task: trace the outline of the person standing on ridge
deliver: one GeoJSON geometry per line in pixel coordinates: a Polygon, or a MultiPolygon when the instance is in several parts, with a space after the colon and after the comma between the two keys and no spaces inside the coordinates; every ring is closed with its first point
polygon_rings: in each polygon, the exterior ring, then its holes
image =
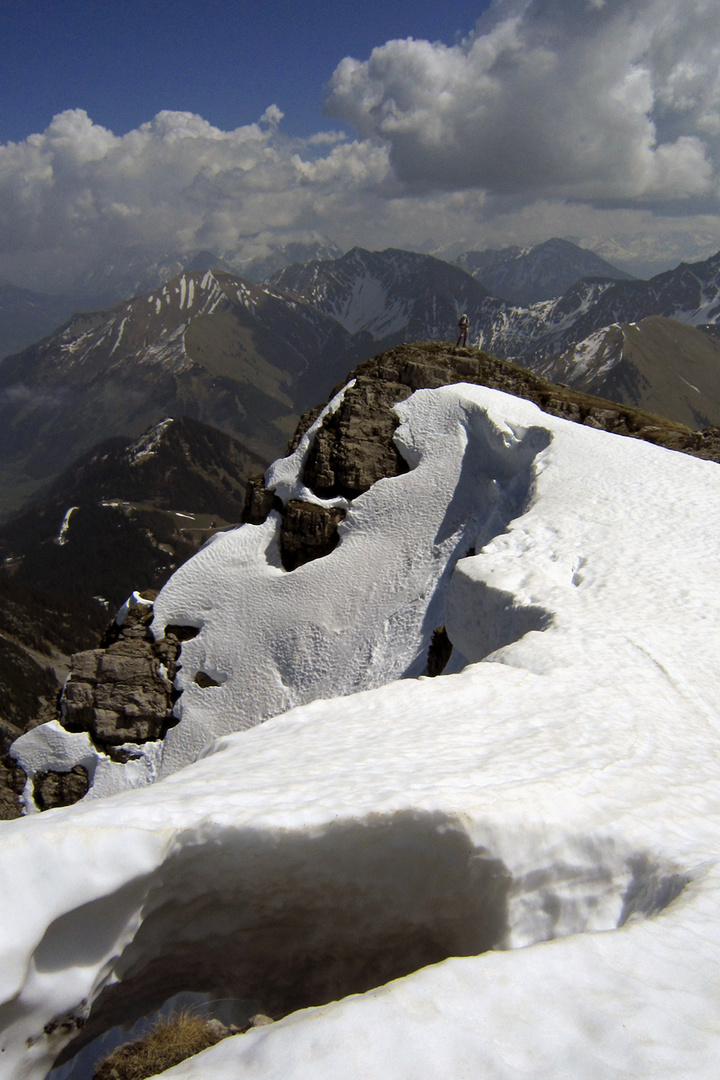
{"type": "Polygon", "coordinates": [[[458,322],[460,333],[456,344],[456,348],[462,344],[464,348],[467,344],[467,340],[469,325],[469,320],[467,314],[462,314],[458,322]]]}

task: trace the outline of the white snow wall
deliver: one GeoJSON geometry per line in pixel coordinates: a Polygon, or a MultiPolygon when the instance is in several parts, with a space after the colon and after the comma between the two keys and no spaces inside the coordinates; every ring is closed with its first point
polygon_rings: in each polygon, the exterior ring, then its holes
{"type": "MultiPolygon", "coordinates": [[[[532,490],[536,457],[551,441],[545,427],[501,424],[455,388],[418,392],[395,408],[402,422],[394,439],[411,468],[407,475],[381,480],[351,504],[339,529],[340,543],[330,554],[287,573],[281,566],[278,548],[279,514],[272,513],[265,524],[221,534],[172,576],[155,603],[154,633],[161,634],[168,623],[200,627],[198,635],[183,645],[177,684],[183,693],[176,707],[181,722],[165,738],[160,776],[166,776],[194,759],[220,735],[247,728],[302,703],[352,693],[423,673],[434,628],[445,623],[445,596],[457,558],[484,545],[522,511],[532,490]],[[200,671],[221,685],[201,687],[194,680],[200,671]]],[[[518,613],[509,601],[488,596],[487,653],[548,622],[550,616],[540,608],[518,613]]],[[[283,498],[300,497],[325,505],[345,502],[320,500],[300,482],[304,461],[322,416],[291,457],[279,461],[267,471],[266,484],[283,498]]],[[[327,409],[338,407],[340,396],[327,409]]]]}

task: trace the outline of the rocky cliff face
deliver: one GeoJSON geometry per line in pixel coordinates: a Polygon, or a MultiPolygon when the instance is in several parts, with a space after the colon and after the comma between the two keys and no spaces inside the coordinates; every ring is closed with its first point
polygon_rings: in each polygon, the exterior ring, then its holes
{"type": "MultiPolygon", "coordinates": [[[[328,417],[316,434],[305,464],[303,481],[319,498],[328,499],[339,495],[351,500],[381,478],[396,476],[408,467],[395,448],[392,437],[398,423],[392,407],[416,390],[463,382],[488,386],[532,401],[549,414],[628,437],[638,438],[699,457],[720,461],[720,428],[710,428],[701,433],[655,415],[555,384],[506,360],[472,349],[455,349],[447,344],[425,343],[398,346],[360,365],[350,376],[355,384],[346,390],[338,410],[328,417]]],[[[337,540],[334,531],[344,512],[294,500],[283,507],[273,492],[265,490],[258,474],[250,482],[243,521],[260,524],[274,508],[282,514],[281,550],[292,550],[292,557],[283,563],[288,571],[331,550],[337,540]]],[[[319,406],[303,416],[291,445],[292,450],[323,408],[319,406]]]]}
{"type": "Polygon", "coordinates": [[[70,673],[64,687],[60,702],[62,724],[70,732],[87,731],[98,748],[121,760],[128,760],[129,750],[115,750],[125,744],[138,744],[163,737],[168,728],[176,722],[171,714],[174,698],[173,683],[181,641],[173,632],[156,643],[149,629],[154,594],[140,594],[143,601],[128,610],[121,625],[113,624],[106,638],[105,646],[73,655],[70,673]]]}
{"type": "MultiPolygon", "coordinates": [[[[134,595],[137,601],[123,610],[121,620],[109,627],[100,646],[73,654],[69,661],[69,671],[62,692],[54,706],[54,715],[69,732],[88,732],[97,749],[114,761],[127,762],[133,758],[133,746],[162,738],[170,727],[177,723],[172,711],[177,695],[173,686],[182,642],[197,632],[191,627],[169,627],[164,637],[157,642],[150,631],[155,591],[134,595]]],[[[80,765],[67,772],[51,771],[36,773],[33,779],[33,799],[39,810],[75,803],[87,793],[89,785],[87,771],[80,765]]],[[[27,778],[10,754],[0,761],[0,819],[20,816],[20,800],[27,778]]]]}

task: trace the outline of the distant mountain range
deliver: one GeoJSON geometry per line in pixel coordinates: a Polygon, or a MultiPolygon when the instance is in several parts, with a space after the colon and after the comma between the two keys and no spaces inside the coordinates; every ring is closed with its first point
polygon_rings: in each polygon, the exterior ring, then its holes
{"type": "Polygon", "coordinates": [[[323,261],[337,259],[343,256],[343,250],[328,239],[311,243],[294,242],[275,248],[265,256],[256,257],[246,263],[236,257],[232,262],[233,268],[248,280],[259,282],[266,280],[286,267],[295,264],[320,260],[323,261]]]}
{"type": "MultiPolygon", "coordinates": [[[[600,332],[658,316],[697,328],[698,336],[684,335],[684,352],[673,352],[671,327],[660,335],[666,347],[658,380],[674,386],[655,403],[633,378],[602,382],[621,356],[617,349],[604,352],[605,362],[593,368],[592,392],[662,411],[691,424],[720,422],[713,394],[693,388],[711,386],[715,357],[700,328],[714,328],[720,314],[720,253],[701,263],[680,266],[646,281],[591,276],[575,282],[561,296],[527,305],[510,304],[494,295],[466,270],[430,256],[394,249],[373,253],[356,247],[340,257],[290,265],[259,285],[226,270],[211,270],[212,253],[197,255],[196,268],[107,311],[75,315],[60,331],[0,363],[0,499],[5,511],[19,506],[32,490],[101,439],[115,435],[134,437],[164,416],[191,416],[241,439],[260,458],[268,462],[282,452],[299,414],[330,391],[360,361],[406,340],[454,340],[461,311],[470,318],[470,344],[556,377],[554,362],[569,385],[585,378],[583,365],[575,371],[573,357],[588,354],[600,332]],[[682,370],[689,349],[709,371],[689,378],[682,370]]],[[[509,257],[495,268],[527,289],[554,274],[606,266],[566,243],[555,241],[509,257]]],[[[647,354],[643,376],[652,384],[652,355],[647,354]]]]}
{"type": "Polygon", "coordinates": [[[444,340],[454,333],[459,315],[465,309],[476,322],[482,313],[495,311],[500,304],[481,284],[460,268],[429,256],[391,248],[381,252],[372,252],[359,248],[354,248],[339,259],[312,262],[288,267],[270,279],[272,285],[299,298],[305,303],[338,322],[351,335],[365,335],[379,350],[406,340],[444,340]]]}
{"type": "MultiPolygon", "coordinates": [[[[74,275],[68,272],[60,293],[41,286],[39,279],[22,287],[0,279],[0,358],[14,353],[40,340],[77,312],[105,310],[119,303],[158,288],[178,274],[220,270],[256,283],[266,281],[287,267],[311,262],[335,260],[342,257],[343,251],[329,239],[320,239],[306,243],[295,242],[268,249],[266,254],[248,259],[242,252],[216,252],[205,250],[188,254],[174,253],[160,254],[135,248],[110,251],[101,262],[74,275]]],[[[456,263],[476,277],[486,289],[508,301],[526,303],[557,296],[582,277],[593,273],[620,279],[628,275],[586,250],[565,240],[553,239],[527,249],[513,247],[500,250],[469,251],[460,255],[456,263]]]]}
{"type": "Polygon", "coordinates": [[[79,453],[106,437],[118,434],[136,436],[164,415],[191,416],[240,437],[265,461],[281,453],[300,413],[317,399],[318,387],[329,388],[343,376],[355,358],[356,343],[339,324],[312,307],[269,286],[258,286],[226,273],[207,271],[181,274],[160,288],[105,312],[76,315],[60,332],[0,363],[0,457],[17,496],[7,497],[6,506],[18,505],[29,486],[67,466],[79,453]]]}
{"type": "Polygon", "coordinates": [[[630,280],[634,276],[612,265],[598,255],[563,239],[554,238],[526,249],[514,246],[496,250],[468,251],[460,255],[455,261],[481,283],[488,291],[512,304],[526,306],[561,296],[583,278],[593,277],[614,280],[630,280]]]}
{"type": "Polygon", "coordinates": [[[272,249],[264,256],[248,260],[233,252],[221,253],[203,250],[187,254],[175,253],[160,254],[135,248],[111,251],[96,265],[74,275],[69,272],[60,292],[31,286],[22,287],[0,279],[0,358],[11,355],[40,340],[78,312],[101,311],[162,286],[178,274],[219,270],[242,276],[257,283],[293,262],[335,258],[342,254],[342,250],[328,240],[311,243],[293,243],[272,249]]]}

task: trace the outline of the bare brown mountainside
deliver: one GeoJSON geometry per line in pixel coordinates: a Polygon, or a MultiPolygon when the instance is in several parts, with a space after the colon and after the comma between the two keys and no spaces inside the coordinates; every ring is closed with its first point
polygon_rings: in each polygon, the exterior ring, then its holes
{"type": "Polygon", "coordinates": [[[111,435],[137,436],[164,416],[190,416],[241,438],[252,451],[269,460],[281,453],[301,411],[309,406],[356,361],[348,333],[334,320],[275,289],[257,286],[224,272],[201,271],[179,275],[164,286],[107,311],[78,315],[56,334],[0,363],[0,488],[5,510],[18,506],[34,485],[65,467],[84,450],[111,435]]]}
{"type": "Polygon", "coordinates": [[[542,373],[555,382],[564,382],[577,389],[600,394],[612,400],[670,417],[693,428],[703,428],[720,422],[720,340],[688,324],[658,316],[651,316],[638,322],[619,324],[601,330],[566,350],[560,357],[541,368],[542,373]]]}

